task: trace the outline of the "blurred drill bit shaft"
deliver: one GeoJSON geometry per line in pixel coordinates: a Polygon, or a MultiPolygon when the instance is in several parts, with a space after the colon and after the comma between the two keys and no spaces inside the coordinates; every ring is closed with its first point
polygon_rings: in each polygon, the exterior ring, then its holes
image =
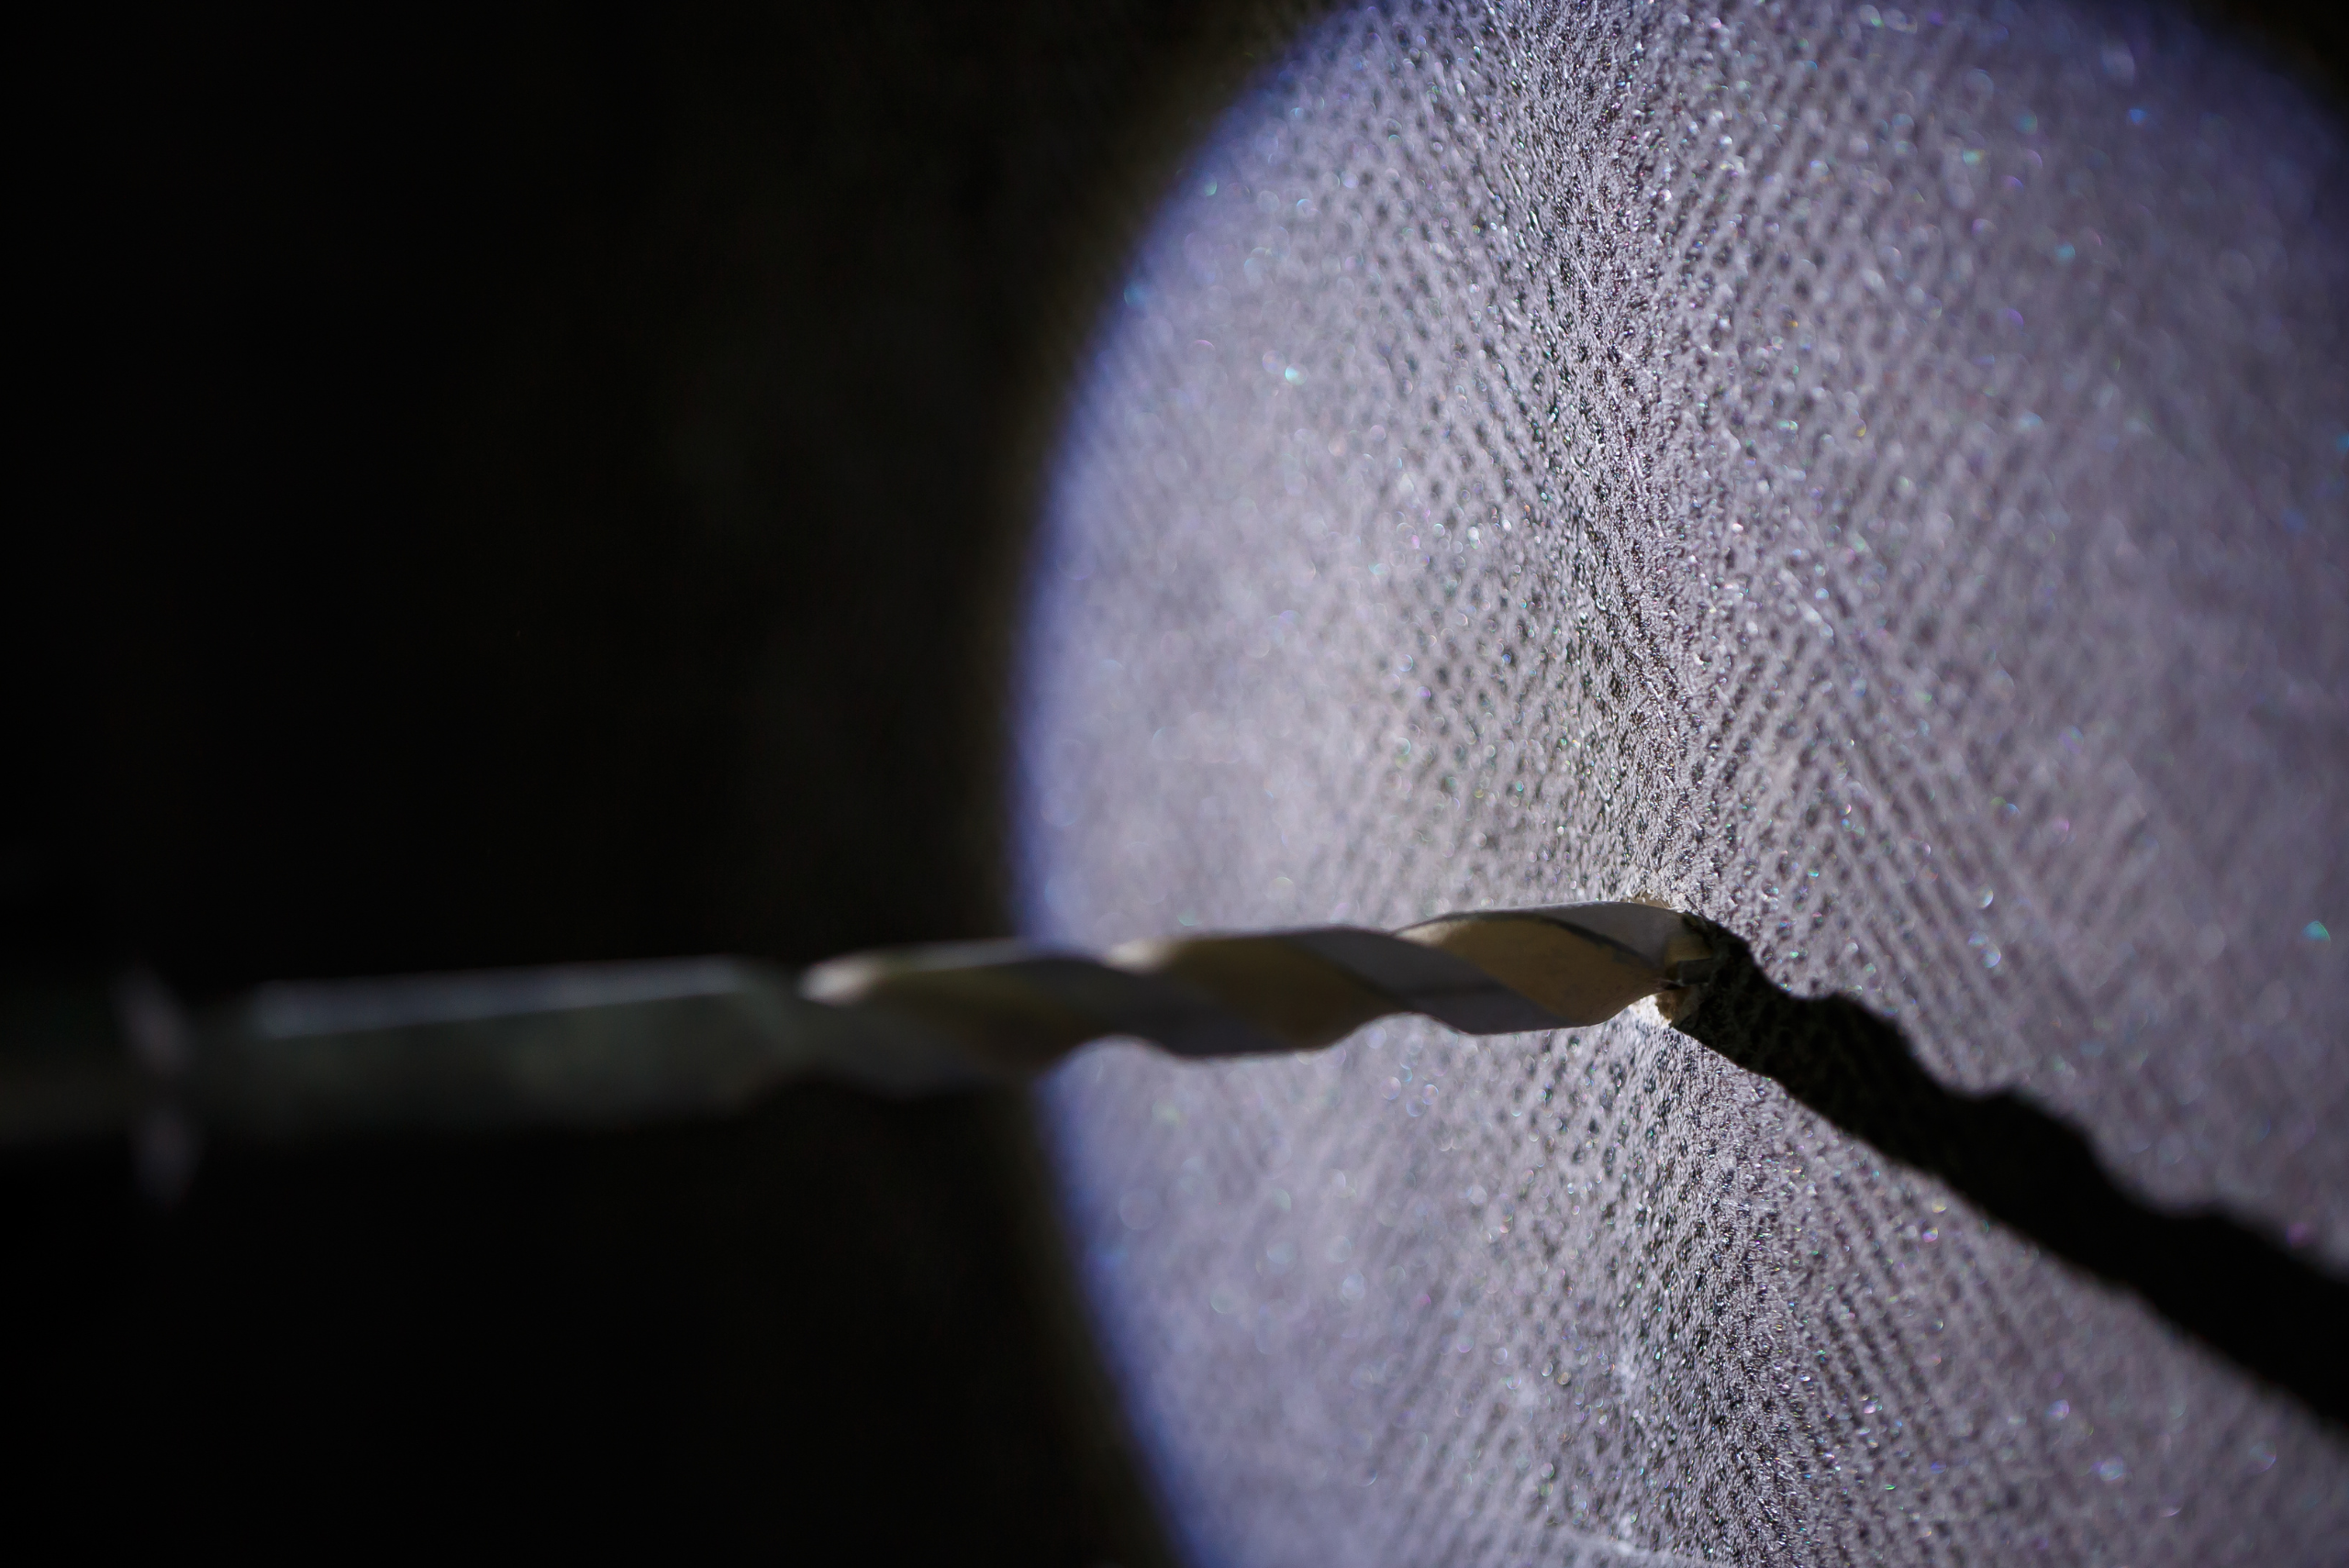
{"type": "Polygon", "coordinates": [[[1488,1035],[1593,1025],[1649,996],[1673,1016],[1705,976],[1714,949],[1698,921],[1646,904],[1610,903],[1443,916],[1393,933],[1343,927],[1132,942],[1098,959],[1013,942],[934,946],[848,955],[794,976],[775,964],[721,958],[269,985],[221,1007],[189,1016],[151,975],[124,976],[107,996],[13,997],[0,1043],[0,1143],[19,1144],[177,1123],[245,1138],[295,1139],[361,1130],[611,1125],[732,1111],[787,1080],[819,1076],[888,1094],[921,1094],[1033,1075],[1094,1039],[1133,1037],[1187,1059],[1275,1054],[1322,1049],[1379,1017],[1418,1012],[1469,1035],[1488,1035]]]}

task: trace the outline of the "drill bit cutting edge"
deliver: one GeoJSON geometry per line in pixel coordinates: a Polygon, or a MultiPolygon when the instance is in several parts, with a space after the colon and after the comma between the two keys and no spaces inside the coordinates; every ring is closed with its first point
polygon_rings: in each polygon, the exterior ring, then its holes
{"type": "Polygon", "coordinates": [[[1086,1041],[1109,1035],[1139,1037],[1185,1058],[1273,1054],[1322,1049],[1377,1018],[1419,1012],[1465,1034],[1487,1035],[1593,1025],[1651,995],[1676,1003],[1700,978],[1713,949],[1683,915],[1642,904],[1596,904],[1441,917],[1392,933],[1342,927],[1141,941],[1114,949],[1100,961],[1036,951],[1017,946],[921,949],[850,956],[817,966],[803,978],[802,995],[918,1030],[942,1060],[1008,1073],[1037,1072],[1086,1041]]]}
{"type": "Polygon", "coordinates": [[[719,958],[272,985],[192,1017],[150,975],[117,984],[108,1006],[15,1008],[0,1050],[0,1144],[46,1141],[174,1118],[237,1137],[301,1138],[371,1129],[616,1125],[734,1110],[783,1082],[816,1075],[889,1094],[918,1094],[1033,1075],[1091,1040],[1132,1036],[1186,1058],[1275,1054],[1321,1049],[1381,1016],[1419,1012],[1466,1034],[1486,1035],[1594,1025],[1650,996],[1669,1018],[1682,1016],[1718,953],[1701,921],[1649,904],[1608,903],[1442,916],[1393,933],[1343,927],[1137,941],[1097,959],[1013,942],[931,946],[846,955],[794,976],[775,964],[719,958]]]}

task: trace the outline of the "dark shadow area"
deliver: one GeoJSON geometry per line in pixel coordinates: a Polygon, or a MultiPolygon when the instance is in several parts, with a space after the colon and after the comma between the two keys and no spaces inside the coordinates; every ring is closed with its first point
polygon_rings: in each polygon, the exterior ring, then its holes
{"type": "MultiPolygon", "coordinates": [[[[17,112],[23,269],[13,361],[25,394],[0,593],[0,989],[89,983],[143,962],[195,1004],[271,979],[731,951],[796,963],[871,945],[1001,934],[1007,667],[1028,526],[1075,360],[1182,149],[1308,6],[1255,0],[1116,0],[344,8],[330,15],[241,0],[204,13],[116,7],[28,16],[1,66],[17,112]]],[[[1087,1332],[1025,1107],[1006,1095],[899,1105],[809,1088],[733,1121],[624,1133],[208,1151],[183,1207],[166,1217],[138,1201],[121,1142],[0,1159],[0,1334],[12,1348],[8,1498],[19,1536],[193,1547],[268,1541],[339,1553],[374,1541],[702,1544],[800,1561],[1146,1564],[1167,1554],[1087,1332]]]]}
{"type": "Polygon", "coordinates": [[[136,1200],[118,1144],[12,1159],[0,1173],[0,1325],[8,1339],[12,1461],[1,1487],[21,1532],[98,1555],[173,1541],[233,1543],[248,1556],[508,1551],[526,1556],[631,1554],[799,1561],[1142,1565],[1166,1562],[1139,1466],[1096,1374],[1020,1096],[1008,1092],[898,1104],[814,1086],[725,1122],[604,1134],[360,1140],[309,1151],[214,1148],[184,1204],[166,1216],[136,1200]]]}
{"type": "Polygon", "coordinates": [[[1797,997],[1773,984],[1755,965],[1746,943],[1716,926],[1708,932],[1727,954],[1690,1015],[1675,1027],[1736,1064],[1776,1082],[1798,1101],[1889,1158],[1938,1178],[1990,1217],[2078,1267],[2137,1294],[2163,1316],[2335,1422],[2349,1421],[2349,1284],[2319,1272],[2249,1228],[2211,1211],[2165,1212],[2130,1195],[2113,1181],[2079,1132],[2010,1092],[1974,1096],[1945,1088],[1920,1064],[1908,1040],[1895,1025],[1845,996],[1797,997]]]}

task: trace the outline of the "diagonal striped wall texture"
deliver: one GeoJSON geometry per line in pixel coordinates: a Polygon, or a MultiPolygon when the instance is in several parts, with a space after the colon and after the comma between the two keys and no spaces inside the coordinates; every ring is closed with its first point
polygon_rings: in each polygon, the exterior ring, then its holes
{"type": "MultiPolygon", "coordinates": [[[[2221,1205],[2335,1271],[2349,1270],[2349,418],[2341,128],[2331,111],[2240,49],[2158,9],[1598,4],[1341,14],[1263,78],[1181,172],[1085,368],[1034,583],[1021,822],[1032,929],[1093,945],[1158,934],[1649,895],[1724,922],[1795,992],[1847,991],[1895,1022],[1948,1084],[2018,1088],[2082,1129],[2120,1180],[2157,1202],[2221,1205]]],[[[1203,1563],[1520,1562],[2317,1563],[2349,1538],[2349,1442],[2119,1292],[2076,1273],[1683,1039],[1639,1020],[1478,1042],[1387,1022],[1319,1059],[1186,1065],[1111,1045],[1064,1067],[1048,1092],[1093,1295],[1178,1523],[1203,1563]]]]}

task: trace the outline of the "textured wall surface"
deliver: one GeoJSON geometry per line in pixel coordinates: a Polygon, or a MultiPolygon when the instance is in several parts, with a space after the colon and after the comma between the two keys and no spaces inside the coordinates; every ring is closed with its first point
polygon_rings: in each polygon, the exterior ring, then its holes
{"type": "MultiPolygon", "coordinates": [[[[2338,1273],[2349,1261],[2349,275],[2341,128],[2327,110],[2245,55],[2160,12],[1777,5],[1712,10],[1602,3],[1345,14],[1306,39],[1191,161],[1105,321],[1038,559],[1021,811],[1032,927],[1091,944],[1195,927],[1403,921],[1439,910],[1655,894],[1737,929],[1786,986],[1863,998],[1952,1086],[2016,1088],[2082,1129],[2120,1180],[2154,1202],[2221,1205],[2338,1273]]],[[[2119,1291],[2077,1273],[1651,1018],[1472,1045],[1430,1026],[1377,1027],[1317,1059],[1188,1067],[1111,1045],[1073,1062],[1050,1090],[1095,1298],[1194,1555],[1228,1562],[2321,1562],[2349,1536],[2349,1442],[2119,1291]]]]}

